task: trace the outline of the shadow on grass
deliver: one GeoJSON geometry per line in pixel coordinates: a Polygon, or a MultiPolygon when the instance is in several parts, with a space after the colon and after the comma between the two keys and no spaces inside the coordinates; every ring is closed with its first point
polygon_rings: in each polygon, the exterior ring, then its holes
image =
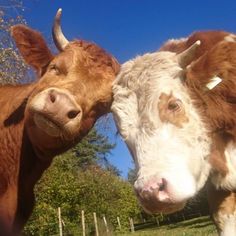
{"type": "Polygon", "coordinates": [[[203,228],[209,226],[213,224],[212,222],[210,222],[200,225],[193,225],[190,227],[188,228],[197,228],[195,229],[199,228],[203,228]]]}
{"type": "Polygon", "coordinates": [[[188,227],[189,228],[201,228],[206,227],[213,224],[213,222],[209,219],[211,218],[205,217],[204,218],[200,217],[202,218],[197,218],[189,220],[186,221],[173,224],[167,226],[167,229],[171,230],[177,228],[183,227],[184,228],[188,227]]]}
{"type": "Polygon", "coordinates": [[[157,224],[153,222],[147,222],[147,223],[135,225],[135,231],[146,229],[151,229],[158,228],[157,224]]]}
{"type": "Polygon", "coordinates": [[[144,230],[148,229],[149,230],[158,229],[161,227],[165,227],[167,231],[168,230],[171,230],[177,228],[187,228],[191,229],[198,228],[203,228],[212,225],[213,223],[210,219],[209,217],[198,217],[200,218],[196,218],[180,222],[176,223],[168,224],[161,224],[161,226],[159,226],[154,222],[148,222],[143,224],[139,224],[135,225],[135,231],[144,230]]]}

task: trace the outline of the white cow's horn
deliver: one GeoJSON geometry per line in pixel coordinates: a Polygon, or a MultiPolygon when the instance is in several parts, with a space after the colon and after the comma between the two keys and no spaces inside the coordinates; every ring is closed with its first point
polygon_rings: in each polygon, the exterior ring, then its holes
{"type": "Polygon", "coordinates": [[[60,10],[59,8],[55,17],[52,31],[53,39],[55,44],[58,49],[58,50],[62,51],[64,50],[66,46],[69,42],[66,38],[62,32],[60,22],[62,10],[60,7],[60,10]]]}
{"type": "Polygon", "coordinates": [[[187,49],[181,53],[177,55],[178,60],[179,64],[181,67],[182,68],[186,68],[192,61],[195,55],[196,51],[196,50],[200,45],[201,43],[199,39],[198,41],[197,41],[191,46],[187,49]]]}

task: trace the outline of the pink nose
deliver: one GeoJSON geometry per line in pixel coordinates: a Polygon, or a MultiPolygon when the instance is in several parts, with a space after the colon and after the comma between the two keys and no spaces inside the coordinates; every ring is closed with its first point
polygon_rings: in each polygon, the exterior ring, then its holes
{"type": "Polygon", "coordinates": [[[58,121],[59,124],[64,124],[72,120],[77,118],[81,111],[81,109],[73,100],[69,95],[60,91],[54,90],[56,89],[52,89],[48,91],[48,92],[45,104],[44,111],[46,114],[54,120],[58,121]]]}
{"type": "Polygon", "coordinates": [[[187,201],[180,201],[176,199],[172,192],[171,184],[170,183],[167,179],[163,178],[150,178],[149,180],[145,181],[143,179],[139,179],[135,182],[134,187],[137,194],[137,196],[141,204],[146,211],[150,213],[156,213],[160,212],[167,213],[172,213],[179,210],[183,208],[186,202],[187,201]]]}
{"type": "Polygon", "coordinates": [[[164,178],[162,178],[158,180],[154,179],[152,179],[148,181],[140,188],[141,187],[136,187],[135,189],[139,197],[146,201],[147,201],[150,199],[155,200],[159,202],[170,202],[170,197],[168,191],[168,183],[166,179],[164,178]]]}

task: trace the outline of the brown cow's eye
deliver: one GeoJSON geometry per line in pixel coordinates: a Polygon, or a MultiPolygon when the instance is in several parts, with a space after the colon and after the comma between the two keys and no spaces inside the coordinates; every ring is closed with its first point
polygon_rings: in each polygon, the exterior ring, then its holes
{"type": "Polygon", "coordinates": [[[58,67],[54,64],[53,64],[49,66],[49,71],[55,73],[57,75],[61,74],[60,73],[60,71],[58,67]]]}
{"type": "Polygon", "coordinates": [[[177,99],[173,100],[170,100],[168,104],[168,110],[173,111],[179,111],[181,108],[181,104],[182,104],[181,100],[177,99]]]}

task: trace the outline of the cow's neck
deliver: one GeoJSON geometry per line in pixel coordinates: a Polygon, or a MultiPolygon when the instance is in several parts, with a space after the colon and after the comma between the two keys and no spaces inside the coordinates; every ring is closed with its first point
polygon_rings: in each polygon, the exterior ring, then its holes
{"type": "Polygon", "coordinates": [[[1,112],[0,117],[0,160],[1,164],[0,173],[1,182],[0,191],[0,224],[5,225],[7,231],[11,226],[13,222],[15,213],[16,213],[18,194],[18,184],[19,178],[20,160],[22,148],[22,141],[24,126],[24,114],[25,106],[28,97],[34,87],[33,83],[32,85],[12,86],[0,86],[0,92],[1,96],[0,101],[1,112]]]}
{"type": "Polygon", "coordinates": [[[7,220],[3,219],[0,219],[0,225],[2,221],[8,227],[10,227],[14,220],[14,214],[19,220],[19,218],[24,222],[19,222],[16,218],[14,224],[17,224],[17,228],[21,228],[21,226],[28,218],[33,206],[34,199],[33,194],[33,188],[35,184],[41,176],[44,171],[51,163],[51,159],[45,160],[38,158],[32,146],[28,136],[25,130],[25,106],[30,95],[34,89],[34,84],[28,84],[30,85],[10,86],[0,86],[0,92],[1,96],[0,103],[1,110],[0,119],[0,160],[1,164],[0,173],[1,183],[7,183],[0,186],[0,217],[5,214],[9,216],[7,220]],[[8,205],[5,210],[4,205],[6,205],[6,198],[10,199],[8,205]],[[2,200],[5,204],[1,204],[2,200]],[[28,202],[25,206],[24,202],[28,202]],[[31,209],[27,209],[28,206],[31,209]]]}
{"type": "MultiPolygon", "coordinates": [[[[0,101],[1,112],[0,117],[0,154],[1,166],[5,164],[9,167],[4,171],[13,172],[8,174],[12,177],[18,174],[19,164],[17,165],[20,161],[20,155],[22,148],[22,142],[24,126],[24,115],[25,107],[28,97],[33,90],[34,84],[29,85],[11,86],[0,86],[0,92],[1,96],[0,101]]],[[[16,181],[16,179],[14,180],[11,181],[16,181]]]]}

